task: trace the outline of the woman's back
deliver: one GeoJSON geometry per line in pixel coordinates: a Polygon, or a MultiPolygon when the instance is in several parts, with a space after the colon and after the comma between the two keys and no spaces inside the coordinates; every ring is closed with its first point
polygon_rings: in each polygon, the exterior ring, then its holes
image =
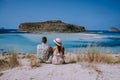
{"type": "Polygon", "coordinates": [[[63,58],[64,54],[64,48],[60,46],[58,49],[58,46],[55,46],[53,49],[53,55],[52,64],[63,64],[64,62],[64,56],[63,58]]]}

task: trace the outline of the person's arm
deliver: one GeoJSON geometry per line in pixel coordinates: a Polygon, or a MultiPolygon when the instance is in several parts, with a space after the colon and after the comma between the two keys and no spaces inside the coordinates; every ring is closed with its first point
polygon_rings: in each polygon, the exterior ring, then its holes
{"type": "Polygon", "coordinates": [[[49,54],[50,56],[53,55],[53,51],[52,47],[49,47],[49,54]]]}
{"type": "Polygon", "coordinates": [[[52,49],[53,53],[54,52],[56,48],[54,46],[52,49]]]}
{"type": "Polygon", "coordinates": [[[39,45],[37,45],[37,57],[41,56],[40,55],[40,52],[39,45]]]}

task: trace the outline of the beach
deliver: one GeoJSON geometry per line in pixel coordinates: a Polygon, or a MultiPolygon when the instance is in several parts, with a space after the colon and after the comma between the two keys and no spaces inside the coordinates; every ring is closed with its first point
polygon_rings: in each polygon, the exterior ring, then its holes
{"type": "MultiPolygon", "coordinates": [[[[112,56],[113,58],[106,58],[107,59],[109,63],[105,62],[95,62],[98,60],[90,62],[88,61],[82,61],[81,59],[77,59],[79,55],[74,54],[76,53],[70,55],[70,53],[66,54],[68,55],[65,55],[67,59],[65,59],[66,64],[59,65],[55,65],[51,64],[42,63],[38,66],[35,66],[35,61],[34,63],[35,57],[35,55],[34,54],[28,55],[18,55],[17,60],[18,60],[20,65],[12,67],[7,68],[0,71],[0,80],[119,80],[120,78],[120,55],[118,54],[109,54],[109,57],[112,56]],[[115,60],[119,59],[119,63],[118,61],[115,60]],[[112,60],[113,60],[117,62],[114,62],[112,60]],[[32,60],[32,64],[31,62],[32,60]]],[[[1,56],[3,58],[0,58],[5,60],[9,59],[9,57],[5,57],[1,56]]],[[[102,59],[104,59],[103,57],[102,59]]],[[[13,64],[12,62],[11,64],[13,64]]]]}
{"type": "Polygon", "coordinates": [[[120,51],[120,45],[119,47],[120,38],[119,33],[113,33],[115,34],[108,32],[107,33],[101,32],[90,32],[88,33],[44,33],[40,34],[28,33],[23,34],[19,33],[5,34],[0,34],[0,41],[1,39],[0,46],[1,44],[0,49],[1,49],[0,54],[0,61],[1,59],[0,66],[0,80],[119,80],[120,78],[120,51]],[[36,66],[34,62],[36,53],[36,46],[42,41],[40,41],[43,36],[45,36],[48,38],[48,42],[47,42],[50,46],[54,46],[53,42],[53,38],[54,39],[58,37],[62,39],[63,46],[65,47],[65,60],[66,64],[58,65],[57,65],[42,63],[38,66],[36,66]],[[13,52],[17,53],[18,56],[11,58],[11,53],[15,53],[13,52]],[[93,44],[91,45],[88,44],[93,44]]]}
{"type": "Polygon", "coordinates": [[[0,80],[120,80],[120,0],[0,0],[0,80]]]}
{"type": "Polygon", "coordinates": [[[4,74],[0,76],[0,80],[119,80],[120,78],[120,64],[103,64],[87,63],[79,63],[65,64],[61,65],[45,64],[41,64],[41,66],[32,68],[29,65],[29,60],[27,59],[22,59],[21,62],[22,62],[22,66],[6,70],[0,72],[0,73],[4,74]]]}

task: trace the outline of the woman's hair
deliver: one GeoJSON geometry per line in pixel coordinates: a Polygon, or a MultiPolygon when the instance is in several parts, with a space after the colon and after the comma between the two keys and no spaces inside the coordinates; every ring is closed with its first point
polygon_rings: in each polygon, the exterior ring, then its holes
{"type": "Polygon", "coordinates": [[[57,47],[59,54],[61,50],[61,46],[57,46],[57,47]]]}

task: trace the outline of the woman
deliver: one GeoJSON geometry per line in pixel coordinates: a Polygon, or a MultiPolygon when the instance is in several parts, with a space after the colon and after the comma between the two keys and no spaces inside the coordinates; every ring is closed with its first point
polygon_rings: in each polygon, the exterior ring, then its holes
{"type": "Polygon", "coordinates": [[[63,64],[65,62],[64,59],[64,47],[62,47],[62,43],[60,39],[61,38],[57,38],[54,40],[52,41],[54,42],[56,46],[54,47],[53,48],[53,55],[52,64],[63,64]]]}

